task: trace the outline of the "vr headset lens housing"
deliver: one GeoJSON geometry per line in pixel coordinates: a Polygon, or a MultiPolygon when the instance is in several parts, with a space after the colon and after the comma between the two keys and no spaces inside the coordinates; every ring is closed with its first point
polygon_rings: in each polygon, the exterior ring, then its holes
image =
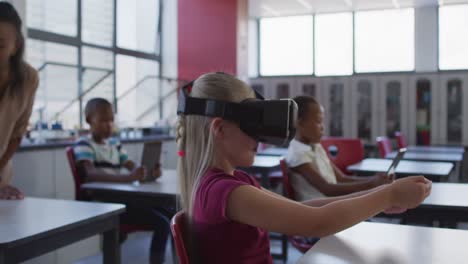
{"type": "Polygon", "coordinates": [[[238,123],[242,131],[259,142],[275,145],[284,145],[290,141],[295,135],[295,129],[297,118],[297,105],[292,99],[270,100],[265,100],[260,94],[255,91],[257,99],[247,99],[240,103],[236,103],[217,100],[197,98],[189,96],[193,83],[192,82],[183,87],[179,93],[179,100],[177,114],[192,115],[198,115],[212,117],[218,117],[238,123]]]}

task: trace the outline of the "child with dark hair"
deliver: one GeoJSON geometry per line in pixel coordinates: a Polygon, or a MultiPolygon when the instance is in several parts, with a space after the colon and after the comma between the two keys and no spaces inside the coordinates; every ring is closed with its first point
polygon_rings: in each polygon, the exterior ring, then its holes
{"type": "MultiPolygon", "coordinates": [[[[111,137],[114,125],[114,116],[111,103],[105,99],[101,98],[93,98],[87,102],[85,109],[85,114],[86,122],[90,125],[91,135],[88,137],[79,139],[74,147],[75,158],[77,165],[77,169],[84,182],[98,181],[103,182],[131,182],[141,180],[145,177],[147,168],[141,166],[137,167],[134,162],[128,159],[128,156],[117,140],[111,137]],[[122,172],[122,168],[126,168],[127,172],[122,172]]],[[[165,248],[169,231],[169,220],[173,213],[163,208],[153,208],[139,207],[135,205],[127,205],[127,209],[121,218],[121,223],[135,225],[146,225],[150,221],[154,226],[154,230],[150,252],[150,263],[164,263],[165,248]]],[[[155,168],[148,168],[156,179],[161,175],[160,167],[155,168]]]]}
{"type": "Polygon", "coordinates": [[[22,26],[22,22],[17,12],[11,4],[6,2],[0,2],[0,128],[0,199],[22,199],[24,196],[22,192],[16,188],[10,185],[12,175],[11,164],[11,159],[21,142],[22,136],[26,132],[34,101],[34,96],[39,83],[37,72],[28,64],[24,60],[24,54],[25,42],[21,30],[22,26]]]}
{"type": "Polygon", "coordinates": [[[298,119],[296,136],[290,143],[286,157],[286,161],[292,172],[291,179],[291,183],[297,195],[297,199],[301,201],[329,196],[339,196],[370,189],[391,182],[390,178],[383,174],[379,174],[372,177],[363,177],[347,176],[336,166],[331,162],[320,143],[324,127],[323,123],[324,117],[324,112],[323,108],[316,99],[310,96],[298,96],[293,99],[298,104],[298,119]]]}

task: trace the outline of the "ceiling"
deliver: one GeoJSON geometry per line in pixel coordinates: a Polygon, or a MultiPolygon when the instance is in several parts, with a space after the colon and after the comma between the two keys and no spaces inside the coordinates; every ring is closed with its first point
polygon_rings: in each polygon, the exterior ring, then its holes
{"type": "Polygon", "coordinates": [[[263,17],[298,15],[316,13],[326,13],[350,11],[364,10],[387,9],[411,7],[431,6],[451,4],[457,4],[468,3],[468,0],[249,0],[249,16],[254,18],[263,17]]]}

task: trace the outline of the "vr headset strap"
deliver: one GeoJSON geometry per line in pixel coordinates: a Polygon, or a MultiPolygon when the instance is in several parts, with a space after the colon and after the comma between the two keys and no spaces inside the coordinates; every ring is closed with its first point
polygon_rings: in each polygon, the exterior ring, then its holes
{"type": "Polygon", "coordinates": [[[187,115],[196,115],[212,117],[220,117],[228,120],[237,121],[241,120],[243,118],[251,118],[252,113],[245,108],[247,106],[241,106],[241,104],[207,99],[191,97],[187,97],[183,98],[179,98],[179,102],[184,102],[179,104],[177,113],[187,115]]]}

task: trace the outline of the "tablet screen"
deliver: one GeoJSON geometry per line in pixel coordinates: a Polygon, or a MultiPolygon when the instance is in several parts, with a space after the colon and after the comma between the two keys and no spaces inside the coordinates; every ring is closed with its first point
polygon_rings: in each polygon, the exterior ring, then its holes
{"type": "Polygon", "coordinates": [[[395,176],[396,167],[397,167],[399,162],[403,157],[406,151],[406,148],[400,148],[398,152],[394,159],[393,159],[391,164],[387,171],[387,176],[394,178],[395,176]]]}
{"type": "MultiPolygon", "coordinates": [[[[141,162],[141,165],[146,167],[148,175],[151,175],[152,170],[155,166],[160,164],[161,148],[162,144],[159,140],[155,142],[147,142],[144,144],[141,162]]],[[[146,180],[151,180],[152,177],[146,177],[146,180]]]]}

